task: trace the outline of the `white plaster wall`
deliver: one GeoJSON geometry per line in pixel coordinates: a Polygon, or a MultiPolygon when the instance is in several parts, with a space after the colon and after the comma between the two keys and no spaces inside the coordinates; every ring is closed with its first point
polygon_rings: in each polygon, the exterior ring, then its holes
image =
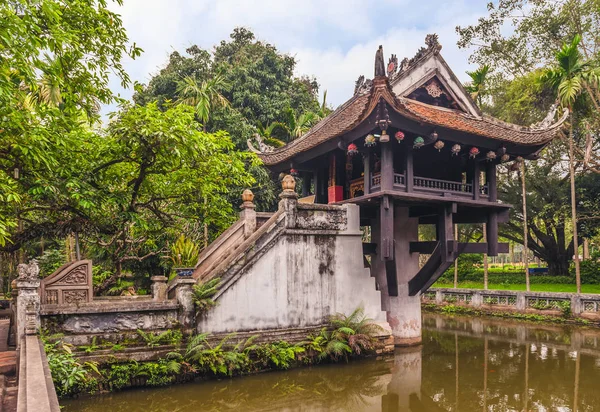
{"type": "MultiPolygon", "coordinates": [[[[336,313],[349,314],[359,306],[363,306],[368,317],[385,324],[386,316],[381,310],[381,299],[374,280],[363,266],[361,235],[356,224],[350,229],[355,231],[336,236],[328,235],[285,234],[278,239],[276,244],[254,263],[243,269],[242,276],[219,297],[217,306],[198,319],[198,331],[212,333],[302,327],[320,325],[326,321],[327,317],[336,313]]],[[[349,218],[358,218],[353,213],[349,213],[349,218]]]]}

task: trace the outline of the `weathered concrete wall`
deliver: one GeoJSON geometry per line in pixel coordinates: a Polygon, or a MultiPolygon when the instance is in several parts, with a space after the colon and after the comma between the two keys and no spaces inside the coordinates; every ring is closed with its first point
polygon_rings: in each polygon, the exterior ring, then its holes
{"type": "Polygon", "coordinates": [[[359,227],[358,207],[354,205],[338,206],[302,205],[291,219],[286,216],[286,229],[268,244],[260,246],[265,253],[245,264],[236,276],[236,281],[227,285],[217,300],[218,305],[207,314],[198,318],[197,331],[214,333],[271,329],[304,327],[324,324],[329,316],[338,313],[349,314],[361,305],[365,309],[365,314],[386,326],[385,313],[381,311],[381,298],[368,269],[364,268],[363,261],[361,234],[359,227]]]}

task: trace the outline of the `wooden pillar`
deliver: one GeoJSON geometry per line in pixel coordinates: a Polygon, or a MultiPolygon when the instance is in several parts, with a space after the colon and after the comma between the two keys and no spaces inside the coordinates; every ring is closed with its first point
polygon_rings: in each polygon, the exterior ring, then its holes
{"type": "Polygon", "coordinates": [[[370,168],[371,156],[371,151],[368,147],[363,157],[363,163],[364,185],[364,195],[366,195],[370,193],[371,181],[371,172],[370,168]]]}
{"type": "Polygon", "coordinates": [[[454,262],[454,252],[457,246],[455,242],[452,242],[453,237],[453,220],[452,215],[456,208],[456,204],[447,204],[442,207],[440,211],[437,227],[437,236],[440,243],[442,260],[446,262],[454,262]],[[448,248],[449,244],[453,244],[454,248],[448,248]]]}
{"type": "Polygon", "coordinates": [[[486,233],[488,248],[488,256],[498,256],[498,213],[491,211],[488,216],[488,220],[486,226],[486,233]]]}
{"type": "Polygon", "coordinates": [[[398,283],[396,273],[396,267],[394,259],[395,254],[394,243],[394,208],[393,199],[386,195],[382,197],[380,205],[380,239],[378,249],[380,257],[385,263],[385,268],[388,291],[388,296],[398,296],[398,283]]]}
{"type": "Polygon", "coordinates": [[[327,183],[326,176],[326,170],[322,168],[316,168],[313,174],[314,176],[315,198],[315,203],[323,204],[327,202],[326,197],[326,187],[327,183]]]}
{"type": "Polygon", "coordinates": [[[479,162],[475,159],[474,161],[473,159],[473,174],[472,181],[473,199],[475,200],[479,200],[480,194],[480,166],[479,162]]]}
{"type": "Polygon", "coordinates": [[[392,141],[385,143],[381,143],[381,190],[393,190],[394,172],[394,162],[392,146],[392,141]]]}
{"type": "Polygon", "coordinates": [[[496,163],[492,161],[488,163],[486,171],[486,178],[488,186],[488,196],[490,202],[497,202],[497,180],[496,163]]]}
{"type": "Polygon", "coordinates": [[[406,191],[411,192],[413,191],[414,179],[414,172],[413,151],[413,147],[408,143],[406,143],[405,169],[406,191]]]}
{"type": "Polygon", "coordinates": [[[305,197],[309,196],[311,187],[311,175],[307,172],[306,171],[303,175],[302,190],[302,197],[305,197]]]}

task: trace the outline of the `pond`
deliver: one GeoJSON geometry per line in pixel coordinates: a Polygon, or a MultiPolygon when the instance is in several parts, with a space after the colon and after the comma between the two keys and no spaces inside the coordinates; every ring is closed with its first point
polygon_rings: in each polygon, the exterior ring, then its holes
{"type": "Polygon", "coordinates": [[[600,410],[600,329],[538,325],[502,320],[423,314],[423,345],[415,348],[397,349],[394,356],[383,360],[367,359],[342,364],[318,366],[217,381],[198,382],[159,388],[132,390],[98,396],[62,401],[65,412],[83,411],[89,412],[242,411],[446,411],[586,411],[600,410]]]}

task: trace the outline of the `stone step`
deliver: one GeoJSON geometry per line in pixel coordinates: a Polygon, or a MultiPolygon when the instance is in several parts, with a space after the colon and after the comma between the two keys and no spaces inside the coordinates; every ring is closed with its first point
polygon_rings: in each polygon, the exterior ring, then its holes
{"type": "Polygon", "coordinates": [[[9,351],[5,352],[0,352],[0,374],[7,375],[16,373],[16,351],[9,351]]]}
{"type": "Polygon", "coordinates": [[[0,375],[0,412],[15,412],[17,405],[17,399],[18,391],[17,380],[15,376],[8,377],[4,375],[0,375]]]}

